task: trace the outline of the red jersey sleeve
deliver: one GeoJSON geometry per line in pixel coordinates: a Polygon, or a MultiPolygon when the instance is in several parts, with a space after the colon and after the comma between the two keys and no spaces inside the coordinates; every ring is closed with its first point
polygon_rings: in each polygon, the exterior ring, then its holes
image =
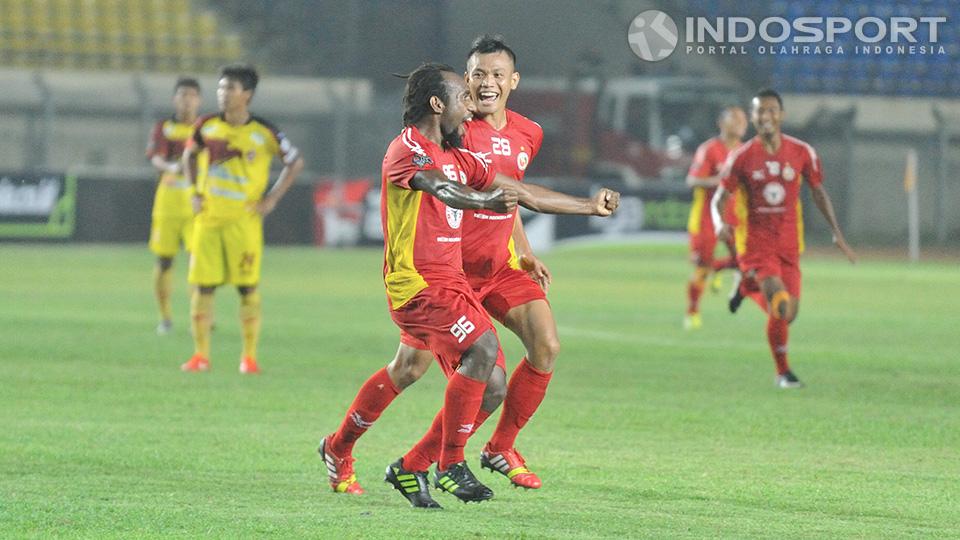
{"type": "Polygon", "coordinates": [[[742,165],[744,152],[731,152],[721,169],[720,175],[722,180],[720,184],[726,191],[733,192],[737,190],[742,173],[742,165]]]}
{"type": "Polygon", "coordinates": [[[484,158],[480,155],[465,149],[459,148],[458,150],[461,154],[461,164],[467,176],[466,184],[473,189],[480,191],[485,191],[493,182],[496,175],[496,171],[494,167],[488,164],[484,158]]]}
{"type": "Polygon", "coordinates": [[[437,169],[436,165],[431,157],[421,150],[419,151],[415,148],[407,144],[407,140],[402,135],[401,138],[395,139],[384,158],[383,167],[383,176],[386,181],[404,189],[411,189],[410,182],[418,171],[437,169]]]}
{"type": "Polygon", "coordinates": [[[701,144],[697,149],[694,155],[693,161],[688,171],[688,175],[697,178],[704,178],[710,176],[715,167],[713,154],[709,151],[713,138],[701,144]]]}
{"type": "Polygon", "coordinates": [[[804,163],[804,167],[801,172],[804,178],[809,183],[811,187],[816,187],[822,185],[822,166],[819,157],[813,147],[808,144],[804,143],[804,152],[805,156],[804,163]]]}
{"type": "Polygon", "coordinates": [[[165,158],[168,154],[169,142],[163,132],[163,128],[164,120],[156,123],[151,132],[146,149],[146,158],[151,159],[154,155],[159,155],[165,158]]]}
{"type": "Polygon", "coordinates": [[[542,145],[543,139],[543,129],[538,123],[531,121],[532,127],[532,132],[531,137],[533,146],[530,153],[530,162],[537,155],[542,145]]]}

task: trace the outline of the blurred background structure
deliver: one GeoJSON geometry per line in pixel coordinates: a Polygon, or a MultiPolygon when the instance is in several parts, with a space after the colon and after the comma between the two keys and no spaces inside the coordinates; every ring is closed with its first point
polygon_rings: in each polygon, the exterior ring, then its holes
{"type": "MultiPolygon", "coordinates": [[[[543,240],[588,234],[619,237],[653,231],[683,231],[689,194],[682,182],[694,148],[715,132],[714,115],[726,104],[747,105],[752,91],[768,84],[785,95],[785,132],[809,140],[822,154],[827,184],[849,237],[859,245],[905,246],[908,226],[904,176],[907,153],[916,149],[921,240],[927,245],[960,247],[960,59],[960,38],[952,22],[960,18],[960,4],[946,0],[847,2],[833,0],[757,3],[694,0],[652,1],[366,0],[0,0],[0,131],[0,239],[53,238],[87,241],[146,241],[155,176],[142,156],[151,124],[169,114],[173,84],[178,75],[198,76],[203,87],[203,111],[213,111],[217,67],[236,60],[254,63],[263,73],[252,110],[278,124],[305,153],[309,173],[266,226],[270,241],[345,244],[378,242],[377,191],[382,152],[400,127],[401,82],[390,74],[409,71],[425,59],[462,67],[471,41],[480,33],[501,33],[518,54],[521,87],[511,96],[511,107],[542,124],[546,136],[542,153],[532,164],[527,177],[584,194],[601,182],[625,191],[623,213],[605,223],[574,219],[550,221],[543,240]],[[843,54],[697,54],[684,51],[684,17],[795,17],[808,16],[946,16],[938,37],[945,54],[855,53],[850,34],[833,44],[847,49],[843,54]],[[631,51],[626,34],[633,18],[651,8],[670,14],[681,32],[680,45],[668,59],[654,63],[642,61],[631,51]]],[[[807,211],[812,240],[825,241],[823,219],[807,211]]]]}

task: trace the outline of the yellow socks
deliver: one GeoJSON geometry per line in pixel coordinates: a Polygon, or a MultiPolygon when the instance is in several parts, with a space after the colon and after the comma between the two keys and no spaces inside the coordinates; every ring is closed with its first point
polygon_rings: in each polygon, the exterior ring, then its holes
{"type": "Polygon", "coordinates": [[[195,345],[195,354],[201,355],[205,358],[209,358],[210,352],[210,342],[211,324],[213,312],[213,294],[201,294],[198,287],[192,291],[191,298],[191,314],[192,328],[195,345]]]}
{"type": "Polygon", "coordinates": [[[256,359],[256,352],[261,325],[261,297],[259,291],[257,290],[241,296],[239,312],[242,332],[243,350],[242,357],[247,358],[256,359]]]}
{"type": "Polygon", "coordinates": [[[158,264],[154,268],[154,283],[155,293],[159,308],[161,318],[164,322],[172,320],[171,300],[173,273],[172,267],[163,270],[158,264]]]}

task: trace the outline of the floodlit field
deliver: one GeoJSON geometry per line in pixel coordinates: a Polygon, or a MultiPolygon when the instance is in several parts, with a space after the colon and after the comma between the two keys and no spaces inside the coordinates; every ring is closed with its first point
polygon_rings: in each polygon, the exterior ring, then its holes
{"type": "MultiPolygon", "coordinates": [[[[545,484],[540,491],[513,490],[504,478],[479,470],[477,454],[496,422],[494,416],[467,446],[473,469],[497,494],[491,502],[466,506],[445,494],[435,494],[445,511],[416,511],[382,481],[383,469],[419,437],[442,402],[443,380],[437,368],[402,395],[356,447],[358,475],[368,494],[358,498],[332,494],[315,449],[320,437],[334,429],[364,378],[391,359],[399,334],[386,313],[378,250],[325,251],[303,248],[269,248],[264,269],[264,329],[260,354],[262,377],[237,374],[240,344],[236,292],[218,290],[211,373],[183,374],[177,367],[190,356],[184,259],[178,259],[175,334],[157,338],[150,277],[151,257],[144,247],[2,245],[0,249],[0,537],[105,537],[478,538],[635,538],[640,537],[919,538],[960,536],[960,336],[957,313],[960,273],[956,264],[863,263],[853,268],[838,258],[807,257],[800,317],[791,330],[791,362],[808,389],[777,391],[760,311],[748,303],[737,317],[726,313],[722,295],[703,298],[704,329],[692,334],[681,330],[688,267],[682,247],[626,247],[562,248],[543,257],[556,275],[551,295],[564,348],[545,403],[517,443],[545,484]]],[[[522,353],[515,336],[502,332],[511,370],[522,353]]]]}

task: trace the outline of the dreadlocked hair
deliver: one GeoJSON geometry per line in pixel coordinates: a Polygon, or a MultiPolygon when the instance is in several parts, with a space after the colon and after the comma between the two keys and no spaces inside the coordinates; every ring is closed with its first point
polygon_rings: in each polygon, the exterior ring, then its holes
{"type": "Polygon", "coordinates": [[[394,75],[407,80],[403,101],[404,108],[403,119],[403,126],[409,126],[415,124],[432,112],[430,104],[430,98],[436,96],[444,102],[448,100],[448,91],[443,76],[443,72],[456,73],[453,68],[446,64],[429,62],[422,64],[408,75],[394,75]]]}

